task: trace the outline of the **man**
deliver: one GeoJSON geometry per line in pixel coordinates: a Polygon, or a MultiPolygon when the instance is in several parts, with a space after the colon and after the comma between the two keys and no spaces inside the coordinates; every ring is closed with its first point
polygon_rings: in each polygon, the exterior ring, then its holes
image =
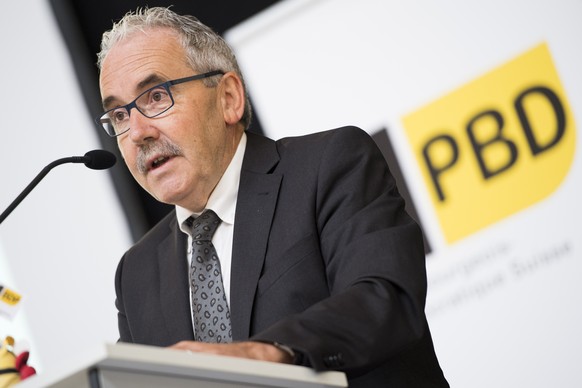
{"type": "Polygon", "coordinates": [[[178,15],[166,8],[151,8],[128,14],[104,35],[99,59],[101,91],[105,113],[97,120],[117,141],[126,164],[139,184],[157,199],[177,207],[124,255],[115,274],[120,341],[310,366],[318,370],[340,370],[346,372],[351,387],[448,387],[435,355],[424,311],[426,279],[421,231],[404,211],[404,204],[379,150],[363,131],[349,127],[276,142],[246,131],[251,113],[242,76],[229,46],[217,35],[193,17],[178,15]],[[217,290],[211,303],[221,307],[210,314],[200,302],[208,295],[199,295],[212,273],[216,275],[205,290],[217,290]],[[198,241],[204,233],[208,241],[198,241]],[[209,273],[201,273],[208,264],[209,273]]]}

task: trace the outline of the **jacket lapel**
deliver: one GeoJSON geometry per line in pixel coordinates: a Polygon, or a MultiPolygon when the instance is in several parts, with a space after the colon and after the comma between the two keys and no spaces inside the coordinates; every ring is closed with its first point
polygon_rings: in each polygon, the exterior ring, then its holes
{"type": "Polygon", "coordinates": [[[171,232],[157,248],[158,265],[160,277],[160,301],[164,324],[167,329],[167,335],[165,336],[169,341],[168,345],[183,340],[193,339],[193,333],[189,297],[188,271],[186,254],[187,236],[178,230],[176,218],[174,217],[170,225],[171,232]]]}
{"type": "Polygon", "coordinates": [[[282,175],[270,173],[278,162],[279,158],[274,141],[247,132],[247,145],[241,173],[240,184],[238,194],[233,243],[231,288],[230,303],[233,340],[243,340],[248,339],[250,332],[250,326],[254,297],[265,257],[268,240],[281,182],[282,175]]]}

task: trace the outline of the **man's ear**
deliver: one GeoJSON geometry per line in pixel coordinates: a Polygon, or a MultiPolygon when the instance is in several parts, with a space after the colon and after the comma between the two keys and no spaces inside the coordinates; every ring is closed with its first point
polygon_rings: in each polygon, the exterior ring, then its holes
{"type": "Polygon", "coordinates": [[[223,111],[224,119],[227,124],[233,125],[239,122],[243,115],[245,104],[245,95],[242,82],[235,72],[227,72],[222,78],[219,87],[221,102],[223,111]]]}

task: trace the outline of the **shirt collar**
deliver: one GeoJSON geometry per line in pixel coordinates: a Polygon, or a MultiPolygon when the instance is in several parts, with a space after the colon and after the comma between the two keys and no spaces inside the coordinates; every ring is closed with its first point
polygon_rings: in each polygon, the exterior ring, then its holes
{"type": "MultiPolygon", "coordinates": [[[[246,147],[246,133],[243,133],[233,157],[227,168],[209,198],[205,209],[212,209],[219,217],[223,223],[234,225],[234,221],[238,191],[243,160],[246,147]]],[[[190,229],[184,222],[191,216],[198,216],[202,213],[193,213],[187,209],[176,205],[176,213],[179,226],[183,232],[190,234],[190,229]]]]}

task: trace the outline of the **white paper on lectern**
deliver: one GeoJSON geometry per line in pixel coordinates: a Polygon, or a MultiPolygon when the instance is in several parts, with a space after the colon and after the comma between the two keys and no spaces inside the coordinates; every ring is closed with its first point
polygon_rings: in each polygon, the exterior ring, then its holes
{"type": "Polygon", "coordinates": [[[85,355],[80,355],[67,363],[62,370],[49,372],[42,375],[32,377],[21,383],[18,388],[54,387],[52,388],[89,387],[88,378],[89,371],[96,368],[102,375],[103,386],[123,387],[128,385],[119,385],[119,380],[131,381],[133,375],[133,380],[150,381],[158,386],[166,378],[173,382],[182,381],[185,385],[197,381],[216,384],[226,387],[248,386],[314,388],[335,387],[347,387],[347,380],[343,372],[327,372],[317,373],[312,369],[300,366],[197,353],[189,353],[182,351],[142,345],[120,343],[115,345],[103,345],[85,355]]]}

